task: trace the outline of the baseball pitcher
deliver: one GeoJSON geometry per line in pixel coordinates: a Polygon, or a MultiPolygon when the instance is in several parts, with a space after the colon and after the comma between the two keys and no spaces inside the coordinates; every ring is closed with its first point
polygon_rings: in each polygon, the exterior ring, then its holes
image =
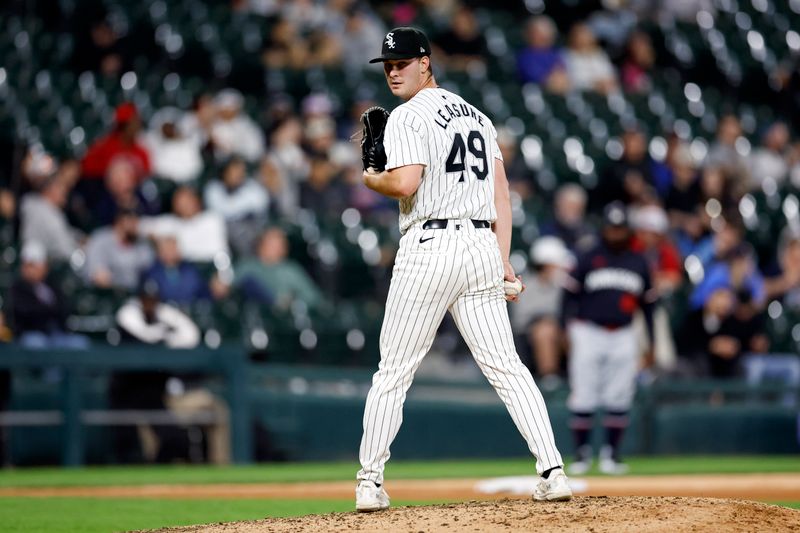
{"type": "Polygon", "coordinates": [[[509,262],[511,215],[508,186],[494,126],[483,113],[457,95],[438,87],[432,72],[429,41],[421,31],[402,26],[389,32],[382,43],[382,55],[370,62],[382,62],[390,92],[405,101],[389,114],[377,107],[367,111],[362,118],[364,128],[362,146],[365,184],[375,191],[399,200],[401,239],[393,271],[380,338],[381,359],[366,401],[360,450],[361,470],[357,473],[356,504],[357,511],[375,511],[389,507],[389,498],[382,485],[384,466],[390,456],[390,446],[401,425],[404,399],[418,367],[430,348],[445,313],[449,311],[480,368],[500,396],[536,459],[536,468],[541,477],[534,494],[536,500],[569,500],[572,496],[542,396],[515,349],[505,299],[514,300],[522,287],[509,262]]]}

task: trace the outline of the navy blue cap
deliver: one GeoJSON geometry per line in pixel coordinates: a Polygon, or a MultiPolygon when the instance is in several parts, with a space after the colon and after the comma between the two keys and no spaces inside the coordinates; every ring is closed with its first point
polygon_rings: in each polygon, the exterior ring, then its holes
{"type": "Polygon", "coordinates": [[[370,60],[369,63],[375,63],[390,60],[408,59],[413,58],[427,56],[431,55],[431,49],[429,41],[426,35],[421,31],[415,28],[409,27],[399,27],[393,29],[387,33],[383,41],[382,47],[381,56],[370,60]]]}

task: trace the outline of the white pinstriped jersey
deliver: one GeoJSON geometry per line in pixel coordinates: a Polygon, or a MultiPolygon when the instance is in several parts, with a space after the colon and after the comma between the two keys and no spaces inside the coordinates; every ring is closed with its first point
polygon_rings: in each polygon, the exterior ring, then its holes
{"type": "Polygon", "coordinates": [[[485,115],[458,95],[441,88],[430,88],[422,90],[409,100],[392,111],[387,122],[384,139],[387,156],[387,170],[412,164],[425,165],[420,185],[415,194],[400,200],[399,230],[403,233],[416,222],[431,219],[470,219],[494,221],[497,217],[494,202],[494,159],[503,159],[496,141],[496,129],[485,115]]]}

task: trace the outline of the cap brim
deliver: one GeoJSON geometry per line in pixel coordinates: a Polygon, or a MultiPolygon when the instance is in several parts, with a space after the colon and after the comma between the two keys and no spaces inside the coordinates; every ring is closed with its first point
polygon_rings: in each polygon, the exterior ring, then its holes
{"type": "Polygon", "coordinates": [[[423,57],[429,54],[404,54],[388,53],[378,57],[370,60],[369,63],[374,63],[383,62],[388,60],[392,60],[411,59],[419,57],[423,57]]]}

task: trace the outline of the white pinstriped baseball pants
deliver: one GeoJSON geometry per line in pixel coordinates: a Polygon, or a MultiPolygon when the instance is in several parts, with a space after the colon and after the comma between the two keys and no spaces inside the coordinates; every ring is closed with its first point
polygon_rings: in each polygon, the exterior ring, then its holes
{"type": "Polygon", "coordinates": [[[390,456],[390,446],[397,434],[402,421],[402,407],[415,372],[429,350],[446,311],[450,311],[458,328],[482,371],[503,401],[536,460],[537,473],[564,464],[555,443],[545,403],[528,370],[521,361],[515,349],[502,287],[503,267],[497,240],[491,229],[476,229],[470,221],[451,221],[446,229],[422,229],[418,223],[402,237],[393,272],[380,339],[381,360],[367,397],[363,421],[364,430],[359,453],[362,467],[356,478],[382,483],[384,467],[390,456]]]}

